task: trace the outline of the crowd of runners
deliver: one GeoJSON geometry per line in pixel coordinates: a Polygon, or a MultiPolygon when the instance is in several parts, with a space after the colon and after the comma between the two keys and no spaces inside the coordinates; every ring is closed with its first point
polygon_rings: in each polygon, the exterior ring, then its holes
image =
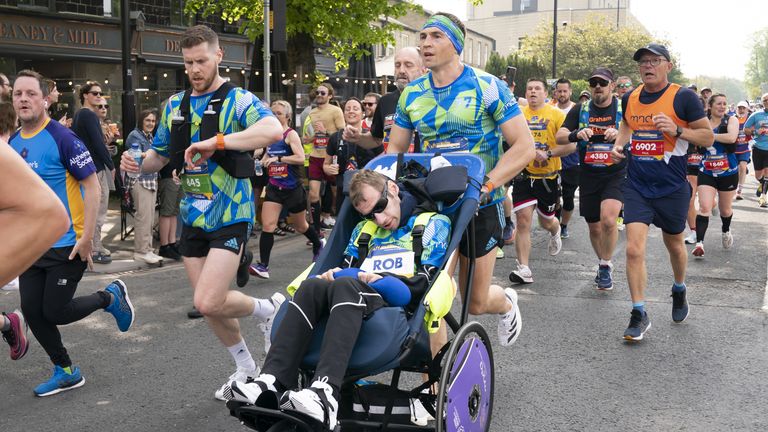
{"type": "MultiPolygon", "coordinates": [[[[652,325],[643,295],[647,284],[646,247],[650,225],[660,228],[671,266],[672,321],[679,323],[688,317],[686,274],[688,256],[705,259],[705,236],[716,207],[721,221],[722,248],[732,249],[735,241],[731,229],[734,200],[752,199],[743,193],[750,166],[758,183],[756,206],[768,207],[768,94],[762,96],[762,106],[728,99],[724,94],[668,82],[674,64],[665,46],[654,44],[639,48],[634,55],[639,83],[597,64],[588,77],[589,90],[574,102],[569,79],[561,78],[551,86],[542,78],[527,79],[524,98],[514,99],[512,78],[496,77],[460,62],[466,32],[461,21],[447,13],[433,15],[421,30],[419,47],[403,48],[394,56],[396,90],[383,96],[372,92],[336,105],[333,86],[326,82],[312,90],[313,105],[295,116],[290,103],[279,99],[266,104],[250,93],[227,83],[217,72],[222,56],[217,35],[205,26],[190,27],[180,42],[191,89],[172,96],[163,107],[139,160],[127,151],[121,156],[120,169],[141,182],[160,170],[181,188],[181,236],[161,243],[182,257],[193,292],[193,316],[202,316],[234,360],[235,371],[213,394],[223,401],[258,381],[261,371],[240,333],[239,318],[255,317],[268,335],[274,314],[286,299],[280,292],[261,300],[230,288],[233,280],[242,288],[250,277],[270,279],[270,257],[276,236],[299,232],[313,249],[306,262],[317,258],[344,198],[343,187],[352,174],[380,153],[469,151],[483,159],[487,169],[482,191],[484,199],[476,217],[476,262],[470,313],[498,315],[498,343],[511,346],[521,334],[522,320],[515,289],[492,284],[496,259],[504,256],[503,246],[514,244],[517,266],[507,277],[512,284],[530,284],[547,269],[530,267],[534,217],[548,237],[547,252],[556,257],[570,236],[588,235],[596,260],[595,289],[612,291],[616,280],[613,262],[620,230],[626,234],[626,275],[632,303],[623,339],[640,342],[652,325]],[[588,233],[575,232],[568,223],[578,215],[587,221],[588,233]],[[257,258],[246,246],[257,241],[257,258]]],[[[64,349],[58,327],[81,319],[99,309],[113,314],[120,331],[129,331],[135,314],[124,283],[118,280],[90,296],[74,297],[77,284],[92,258],[94,228],[103,187],[94,160],[78,134],[47,115],[49,89],[42,75],[25,70],[3,85],[8,91],[0,105],[0,136],[20,157],[10,161],[30,168],[50,187],[67,211],[56,208],[63,227],[53,231],[48,250],[34,262],[18,256],[20,267],[32,266],[20,276],[20,311],[3,313],[0,327],[16,361],[28,348],[27,323],[55,366],[53,376],[33,390],[42,397],[81,386],[85,380],[64,349]]],[[[464,298],[468,254],[463,245],[448,271],[457,270],[460,299],[464,298]]],[[[386,184],[380,200],[364,216],[391,230],[385,210],[389,193],[386,184]]],[[[326,380],[317,385],[335,399],[339,388],[325,386],[326,380]]],[[[319,420],[328,420],[328,409],[320,411],[319,420]]],[[[4,280],[14,270],[4,265],[4,280]]],[[[1,211],[17,204],[3,203],[1,211]]]]}

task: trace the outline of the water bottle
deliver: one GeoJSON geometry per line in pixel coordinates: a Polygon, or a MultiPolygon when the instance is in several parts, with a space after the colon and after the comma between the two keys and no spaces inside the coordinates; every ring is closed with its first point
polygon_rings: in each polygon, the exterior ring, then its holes
{"type": "Polygon", "coordinates": [[[254,161],[254,165],[255,175],[258,176],[262,176],[263,174],[263,169],[262,164],[259,158],[255,158],[254,161]]]}
{"type": "MultiPolygon", "coordinates": [[[[138,143],[136,142],[131,145],[129,153],[133,158],[139,167],[139,172],[141,171],[142,159],[142,153],[138,143]]],[[[127,175],[132,178],[135,178],[139,176],[139,173],[127,172],[127,175]]]]}

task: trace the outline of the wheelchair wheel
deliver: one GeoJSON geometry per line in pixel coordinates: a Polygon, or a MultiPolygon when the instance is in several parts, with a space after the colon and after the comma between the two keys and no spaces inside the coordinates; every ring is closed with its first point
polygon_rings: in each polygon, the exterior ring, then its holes
{"type": "Polygon", "coordinates": [[[460,328],[451,344],[442,366],[440,385],[437,396],[436,417],[436,432],[484,432],[489,431],[493,406],[494,376],[493,357],[491,343],[485,330],[478,322],[470,322],[460,328]]]}

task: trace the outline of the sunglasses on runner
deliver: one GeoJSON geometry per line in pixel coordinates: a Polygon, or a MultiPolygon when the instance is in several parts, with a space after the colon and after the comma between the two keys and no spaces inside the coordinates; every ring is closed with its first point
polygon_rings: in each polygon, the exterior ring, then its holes
{"type": "Polygon", "coordinates": [[[618,84],[618,87],[621,88],[629,88],[633,85],[630,83],[621,83],[623,84],[618,84]]]}
{"type": "Polygon", "coordinates": [[[361,217],[366,220],[374,220],[376,214],[381,213],[385,210],[388,204],[388,192],[387,188],[388,184],[388,180],[387,180],[382,191],[381,192],[381,196],[375,205],[368,214],[361,214],[361,217]]]}
{"type": "Polygon", "coordinates": [[[590,87],[594,88],[598,86],[598,85],[602,87],[606,87],[608,86],[610,82],[603,79],[597,78],[593,78],[588,81],[590,87]]]}
{"type": "Polygon", "coordinates": [[[368,107],[376,105],[376,103],[372,102],[363,102],[364,107],[365,106],[369,106],[368,107]]]}
{"type": "Polygon", "coordinates": [[[325,96],[329,94],[326,92],[321,92],[319,91],[315,93],[319,96],[325,96]]]}
{"type": "Polygon", "coordinates": [[[97,108],[100,109],[108,109],[109,107],[109,105],[98,105],[97,108]]]}

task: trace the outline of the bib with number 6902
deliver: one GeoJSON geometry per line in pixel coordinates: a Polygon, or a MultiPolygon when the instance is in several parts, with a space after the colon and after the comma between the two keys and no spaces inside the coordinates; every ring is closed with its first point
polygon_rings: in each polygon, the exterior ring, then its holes
{"type": "Polygon", "coordinates": [[[665,150],[664,145],[665,141],[662,133],[658,131],[637,131],[632,134],[631,153],[635,160],[642,162],[655,161],[660,161],[663,159],[665,150]]]}

